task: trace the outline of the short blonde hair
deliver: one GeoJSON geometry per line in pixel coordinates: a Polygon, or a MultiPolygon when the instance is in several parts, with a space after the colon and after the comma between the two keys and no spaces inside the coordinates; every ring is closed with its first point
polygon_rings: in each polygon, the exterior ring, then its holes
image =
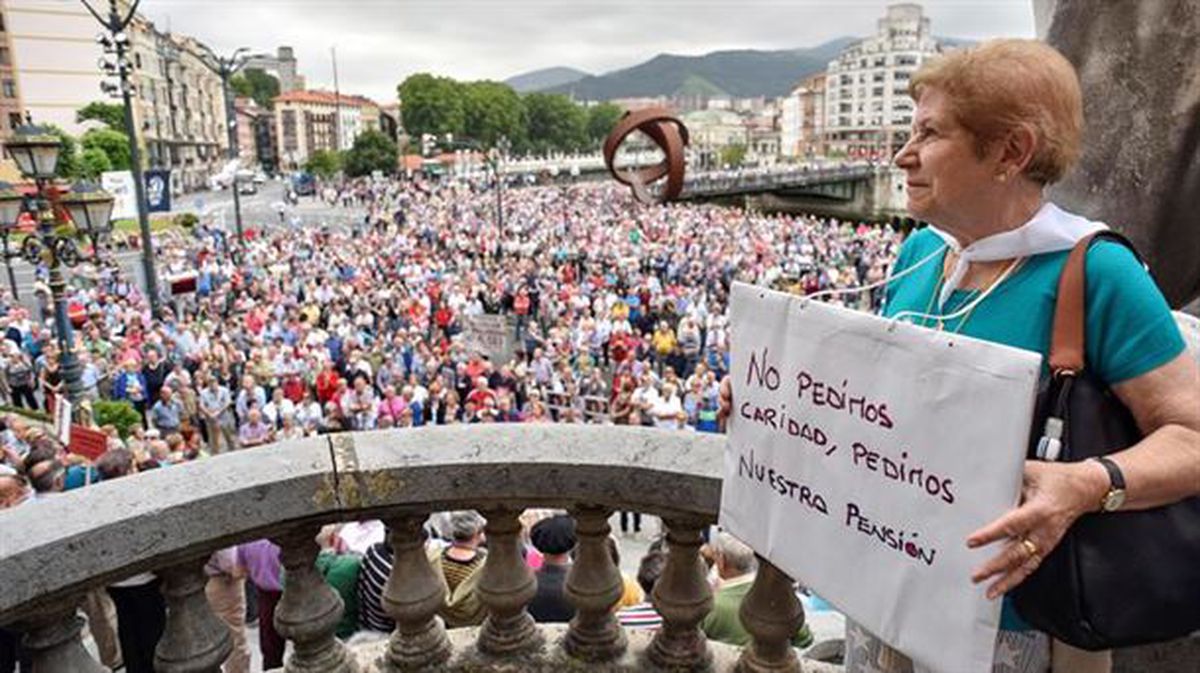
{"type": "Polygon", "coordinates": [[[968,48],[955,50],[924,62],[910,80],[908,93],[918,102],[925,89],[936,89],[947,95],[957,122],[975,136],[977,152],[982,155],[987,145],[1002,138],[1010,131],[1023,125],[1031,129],[1037,138],[1034,155],[1024,174],[1043,185],[1058,182],[1079,156],[1083,123],[1082,96],[1077,73],[1069,61],[1054,48],[1040,41],[1020,39],[996,39],[968,48]]]}

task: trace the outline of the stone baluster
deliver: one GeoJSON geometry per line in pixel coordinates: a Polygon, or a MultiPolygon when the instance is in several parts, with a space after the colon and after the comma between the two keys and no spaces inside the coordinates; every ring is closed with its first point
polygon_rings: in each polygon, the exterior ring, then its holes
{"type": "Polygon", "coordinates": [[[388,650],[379,663],[381,670],[389,672],[409,671],[437,666],[447,661],[451,655],[451,647],[443,625],[437,613],[446,603],[446,584],[433,567],[425,551],[424,516],[404,515],[390,520],[390,540],[394,553],[394,561],[382,599],[383,607],[396,623],[397,627],[391,637],[388,650]]]}
{"type": "Polygon", "coordinates": [[[699,555],[699,548],[702,544],[701,531],[706,524],[700,521],[685,519],[666,519],[668,552],[666,564],[652,594],[653,604],[663,619],[663,627],[655,636],[649,648],[648,655],[651,661],[660,667],[674,671],[694,671],[707,669],[711,662],[711,656],[705,636],[698,625],[712,608],[713,602],[712,592],[706,580],[706,567],[699,555]]]}
{"type": "Polygon", "coordinates": [[[40,673],[109,673],[109,669],[92,658],[85,649],[80,636],[85,620],[77,613],[80,600],[71,599],[45,611],[22,625],[25,631],[23,643],[31,658],[34,670],[40,673]]]}
{"type": "Polygon", "coordinates": [[[277,633],[293,642],[294,651],[284,664],[286,673],[356,673],[358,669],[352,657],[335,635],[336,627],[342,616],[344,607],[341,597],[326,584],[315,568],[315,559],[320,550],[314,538],[319,530],[315,527],[303,527],[272,539],[281,547],[281,557],[285,578],[283,594],[276,608],[274,620],[277,633]]]}
{"type": "Polygon", "coordinates": [[[541,645],[543,639],[526,607],[536,594],[536,579],[522,558],[519,534],[521,528],[517,510],[504,508],[483,512],[487,520],[486,532],[489,553],[481,573],[476,591],[480,601],[489,611],[479,634],[477,646],[482,653],[497,656],[514,656],[535,649],[541,645]]]}
{"type": "Polygon", "coordinates": [[[220,673],[222,664],[232,651],[232,639],[228,625],[212,612],[205,593],[207,579],[204,570],[207,557],[160,571],[162,591],[167,607],[165,629],[153,655],[157,673],[220,673]]]}
{"type": "Polygon", "coordinates": [[[623,594],[623,579],[608,550],[607,541],[610,530],[608,522],[611,510],[599,507],[580,507],[574,510],[578,540],[577,557],[566,578],[566,595],[578,611],[570,624],[564,644],[566,651],[575,658],[590,662],[603,662],[615,660],[621,656],[627,644],[624,632],[617,622],[613,609],[623,594]]]}
{"type": "Polygon", "coordinates": [[[739,609],[740,621],[752,637],[752,643],[743,650],[736,669],[737,673],[801,673],[800,660],[791,645],[791,640],[804,623],[804,610],[795,593],[792,580],[766,559],[758,557],[759,568],[752,587],[739,609]]]}

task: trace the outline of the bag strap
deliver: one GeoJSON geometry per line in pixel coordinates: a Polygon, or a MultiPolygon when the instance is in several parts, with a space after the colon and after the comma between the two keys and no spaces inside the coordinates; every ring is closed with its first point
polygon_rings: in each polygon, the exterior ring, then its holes
{"type": "Polygon", "coordinates": [[[1076,375],[1085,369],[1086,253],[1096,240],[1109,240],[1126,246],[1144,266],[1144,262],[1131,242],[1119,233],[1109,230],[1104,230],[1084,237],[1071,250],[1059,280],[1049,359],[1049,366],[1053,376],[1076,375]]]}

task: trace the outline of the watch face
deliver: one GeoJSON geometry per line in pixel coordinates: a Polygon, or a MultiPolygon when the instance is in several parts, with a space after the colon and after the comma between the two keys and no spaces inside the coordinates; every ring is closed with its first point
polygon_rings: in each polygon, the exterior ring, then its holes
{"type": "Polygon", "coordinates": [[[1118,509],[1125,503],[1125,491],[1122,489],[1113,489],[1105,496],[1104,507],[1104,511],[1113,511],[1118,509]]]}

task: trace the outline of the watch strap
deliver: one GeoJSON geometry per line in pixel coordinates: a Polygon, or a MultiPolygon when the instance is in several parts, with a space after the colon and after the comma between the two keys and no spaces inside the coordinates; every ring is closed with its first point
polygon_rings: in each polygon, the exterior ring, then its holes
{"type": "Polygon", "coordinates": [[[1091,458],[1102,465],[1108,473],[1110,480],[1110,490],[1124,490],[1126,486],[1123,473],[1117,464],[1107,457],[1100,456],[1091,458]]]}

